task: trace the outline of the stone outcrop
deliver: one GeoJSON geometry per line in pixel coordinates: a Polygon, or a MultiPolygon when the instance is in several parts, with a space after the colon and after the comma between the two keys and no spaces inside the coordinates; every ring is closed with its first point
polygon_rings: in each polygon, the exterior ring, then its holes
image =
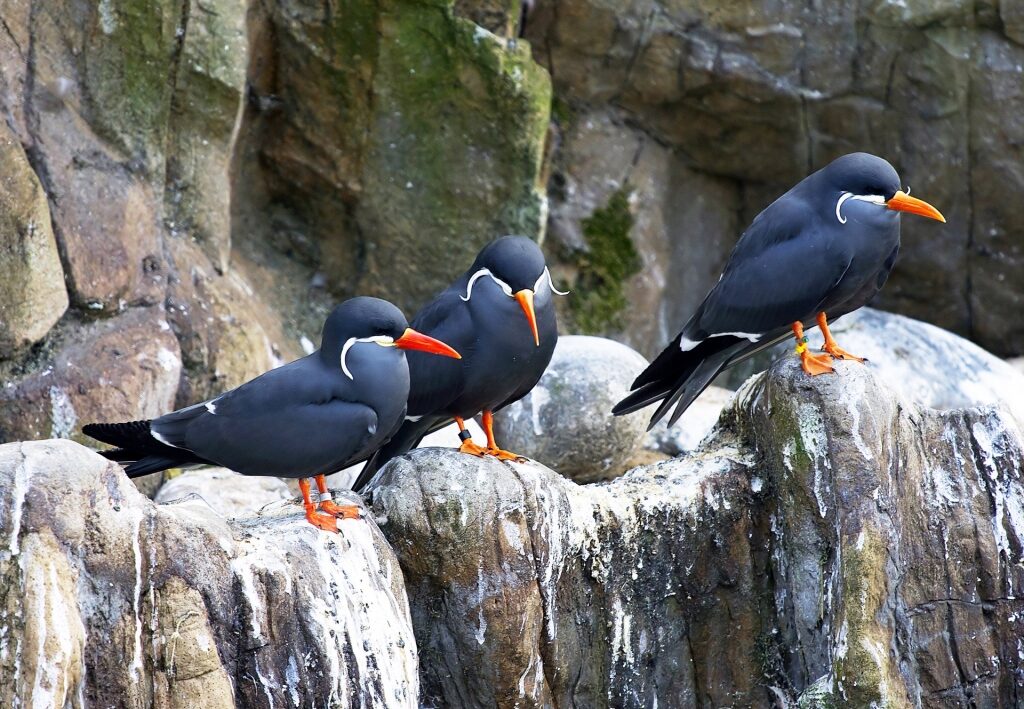
{"type": "Polygon", "coordinates": [[[0,594],[0,702],[3,706],[312,707],[417,707],[417,656],[402,576],[394,555],[370,519],[343,524],[339,535],[322,534],[306,522],[296,500],[279,500],[257,514],[236,502],[219,500],[226,488],[209,479],[196,483],[190,496],[159,506],[142,497],[117,467],[71,441],[44,441],[0,446],[0,594]],[[228,520],[212,508],[231,509],[234,518],[228,520]]]}
{"type": "Polygon", "coordinates": [[[745,385],[704,446],[688,456],[636,469],[611,482],[580,487],[538,464],[510,464],[421,449],[385,468],[372,502],[405,572],[421,659],[422,701],[430,705],[481,706],[653,706],[655,701],[681,706],[1013,706],[1022,694],[1019,639],[1024,631],[1018,589],[1024,581],[1024,499],[1021,431],[1010,415],[993,407],[937,412],[901,399],[866,367],[840,362],[838,376],[807,378],[790,358],[745,385]]]}
{"type": "MultiPolygon", "coordinates": [[[[105,323],[114,331],[135,310],[147,311],[150,328],[169,323],[181,369],[177,404],[191,403],[232,387],[313,346],[327,311],[338,299],[359,293],[383,295],[412,311],[464,266],[452,264],[498,234],[516,232],[540,239],[545,223],[544,145],[549,123],[550,85],[546,71],[533,61],[530,46],[507,32],[493,34],[454,12],[451,1],[367,0],[314,9],[300,2],[177,2],[76,4],[59,1],[6,7],[0,34],[0,110],[7,119],[0,135],[8,168],[0,193],[0,221],[6,246],[0,253],[0,379],[9,391],[35,389],[105,323]]],[[[40,413],[24,406],[4,417],[0,441],[51,435],[40,413]]],[[[129,393],[145,386],[146,371],[104,372],[105,387],[129,393]]],[[[151,409],[145,396],[133,407],[89,411],[95,418],[141,418],[151,409]]],[[[73,370],[64,383],[80,392],[97,388],[96,371],[73,370]]]]}
{"type": "Polygon", "coordinates": [[[0,180],[0,294],[0,358],[12,356],[16,351],[41,340],[66,310],[68,302],[61,264],[52,230],[46,197],[21,146],[6,126],[0,124],[0,159],[4,172],[0,180]]]}
{"type": "Polygon", "coordinates": [[[944,226],[906,217],[901,259],[878,303],[968,336],[1003,356],[1024,351],[1024,327],[1017,316],[1023,274],[1021,213],[1012,206],[1024,187],[1020,148],[1024,132],[1019,66],[1024,60],[1016,3],[848,3],[832,0],[808,8],[798,3],[610,2],[606,0],[538,0],[531,4],[523,30],[553,78],[557,132],[549,191],[551,208],[549,252],[560,257],[577,294],[595,288],[591,265],[609,258],[609,239],[597,241],[586,220],[606,216],[617,195],[628,194],[633,221],[611,241],[613,255],[631,240],[643,266],[621,274],[613,289],[598,279],[600,293],[628,293],[629,309],[606,298],[605,322],[586,321],[594,332],[613,333],[648,356],[678,328],[714,282],[734,242],[755,214],[807,173],[846,152],[865,149],[890,158],[914,193],[939,206],[950,222],[944,226]]]}
{"type": "Polygon", "coordinates": [[[545,465],[578,482],[588,482],[615,477],[625,471],[643,444],[647,421],[643,413],[620,417],[611,416],[611,408],[627,394],[632,381],[648,364],[644,358],[629,347],[610,340],[587,336],[561,336],[558,342],[550,364],[538,384],[526,397],[495,414],[494,429],[496,439],[501,446],[545,465]]]}

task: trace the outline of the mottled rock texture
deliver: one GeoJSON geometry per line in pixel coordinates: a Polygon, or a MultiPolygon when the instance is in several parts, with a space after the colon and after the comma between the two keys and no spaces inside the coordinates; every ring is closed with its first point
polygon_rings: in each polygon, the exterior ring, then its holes
{"type": "Polygon", "coordinates": [[[745,385],[706,444],[687,456],[634,470],[611,482],[579,486],[536,464],[511,464],[422,449],[387,466],[372,501],[405,572],[421,659],[422,702],[439,706],[674,706],[1017,706],[1024,695],[1021,659],[1024,616],[1019,590],[1024,580],[1024,454],[1020,429],[1008,414],[988,407],[939,412],[904,401],[863,365],[838,363],[838,376],[807,378],[790,358],[745,385]]]}
{"type": "MultiPolygon", "coordinates": [[[[723,261],[741,231],[758,211],[813,169],[846,152],[865,149],[890,158],[914,193],[939,206],[950,222],[945,226],[905,217],[902,257],[878,303],[966,335],[1002,355],[1024,352],[1024,323],[1014,315],[1024,303],[1024,229],[1014,196],[1024,191],[1021,13],[1016,2],[783,2],[670,2],[663,0],[536,0],[527,16],[524,33],[553,78],[557,132],[549,191],[551,206],[549,251],[562,259],[568,278],[607,256],[589,243],[585,220],[605,209],[616,193],[628,193],[634,220],[627,233],[642,258],[643,270],[627,275],[621,285],[636,307],[613,311],[598,332],[616,334],[648,356],[678,328],[715,281],[723,261]]],[[[580,290],[594,283],[583,277],[580,290]]]]}
{"type": "MultiPolygon", "coordinates": [[[[360,292],[387,296],[410,312],[461,270],[478,247],[503,232],[540,237],[547,218],[543,161],[551,100],[548,76],[510,29],[495,35],[454,12],[451,0],[364,0],[318,6],[299,1],[74,2],[6,3],[0,25],[0,141],[6,167],[0,194],[0,378],[5,394],[40,389],[50,371],[62,370],[61,386],[95,399],[120,391],[130,403],[148,375],[143,367],[63,368],[100,332],[119,330],[123,318],[146,320],[155,340],[174,339],[176,396],[161,398],[160,408],[201,400],[295,357],[318,338],[323,318],[334,301],[360,292]]],[[[0,440],[53,435],[45,415],[26,401],[0,420],[0,440]]],[[[79,420],[147,417],[155,412],[146,396],[131,406],[77,408],[79,420]]]]}
{"type": "Polygon", "coordinates": [[[543,464],[578,482],[590,482],[614,477],[624,471],[643,444],[647,421],[643,413],[619,417],[612,416],[611,408],[627,394],[632,381],[648,364],[644,358],[629,347],[607,339],[588,336],[561,336],[558,341],[552,360],[537,386],[525,398],[495,414],[494,432],[499,445],[543,464]]]}
{"type": "Polygon", "coordinates": [[[0,445],[0,616],[0,705],[48,707],[124,706],[173,707],[417,707],[417,655],[402,576],[396,558],[371,520],[343,523],[339,535],[321,533],[306,522],[296,500],[280,500],[258,514],[231,500],[232,492],[209,480],[201,484],[202,493],[159,506],[142,497],[117,466],[71,441],[45,441],[0,445]],[[213,510],[232,509],[230,522],[213,510]]]}

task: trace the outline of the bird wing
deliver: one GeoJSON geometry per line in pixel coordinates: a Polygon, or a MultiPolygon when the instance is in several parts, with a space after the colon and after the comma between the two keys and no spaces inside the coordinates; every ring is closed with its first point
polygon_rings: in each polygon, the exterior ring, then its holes
{"type": "Polygon", "coordinates": [[[777,331],[813,314],[848,270],[853,256],[843,243],[828,238],[817,219],[800,204],[787,200],[772,205],[758,216],[740,239],[721,278],[677,336],[633,383],[634,390],[649,384],[647,395],[630,395],[638,402],[655,400],[674,388],[679,376],[694,371],[704,356],[734,349],[734,343],[743,341],[767,343],[777,331]]]}
{"type": "Polygon", "coordinates": [[[184,448],[202,457],[241,473],[295,477],[305,477],[323,473],[332,473],[368,453],[365,449],[377,430],[377,414],[364,404],[337,399],[327,401],[286,406],[240,416],[236,414],[206,411],[193,418],[184,428],[184,448]]]}
{"type": "Polygon", "coordinates": [[[697,343],[711,336],[729,333],[760,335],[807,317],[829,294],[850,266],[853,256],[847,244],[830,236],[818,219],[799,200],[787,200],[773,204],[759,215],[740,239],[721,278],[683,329],[682,337],[697,343]]]}
{"type": "MultiPolygon", "coordinates": [[[[410,387],[408,409],[409,415],[420,415],[442,409],[461,395],[464,383],[463,369],[464,361],[413,351],[406,352],[410,370],[410,387]]],[[[418,313],[412,323],[414,329],[444,342],[455,348],[465,359],[469,357],[476,343],[472,336],[474,329],[468,310],[455,289],[448,289],[418,313]]]]}

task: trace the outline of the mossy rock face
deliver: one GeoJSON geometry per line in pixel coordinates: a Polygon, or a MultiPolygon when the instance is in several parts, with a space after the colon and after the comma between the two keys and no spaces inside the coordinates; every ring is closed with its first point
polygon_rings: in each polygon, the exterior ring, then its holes
{"type": "Polygon", "coordinates": [[[629,202],[630,193],[627,187],[614,192],[605,206],[594,211],[591,216],[581,222],[586,250],[575,256],[578,272],[570,308],[575,325],[581,332],[589,334],[604,333],[621,327],[620,313],[628,306],[623,285],[629,277],[639,272],[641,267],[640,257],[630,237],[633,220],[629,202]]]}
{"type": "Polygon", "coordinates": [[[171,95],[170,72],[177,49],[177,39],[183,31],[182,3],[175,0],[101,0],[88,19],[89,26],[84,45],[83,78],[89,103],[89,121],[99,133],[147,170],[159,170],[162,166],[163,149],[166,138],[171,95]]]}
{"type": "Polygon", "coordinates": [[[464,269],[482,245],[504,234],[518,233],[540,240],[547,219],[542,170],[551,96],[548,73],[534,62],[527,42],[500,37],[454,13],[450,2],[401,0],[375,1],[347,2],[332,15],[282,2],[269,8],[264,22],[275,43],[265,50],[258,46],[250,77],[254,97],[243,129],[238,194],[242,204],[251,204],[251,228],[235,228],[236,240],[272,244],[276,250],[292,253],[323,273],[335,295],[371,294],[387,297],[406,310],[415,310],[464,269]]]}

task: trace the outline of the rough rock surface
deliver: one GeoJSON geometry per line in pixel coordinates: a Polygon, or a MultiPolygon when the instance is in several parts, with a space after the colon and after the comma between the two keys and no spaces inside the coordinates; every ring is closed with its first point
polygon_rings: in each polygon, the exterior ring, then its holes
{"type": "Polygon", "coordinates": [[[10,357],[15,351],[42,339],[66,310],[68,303],[62,268],[53,233],[45,194],[20,144],[5,125],[0,124],[0,163],[3,167],[3,174],[0,178],[0,358],[10,357]]]}
{"type": "Polygon", "coordinates": [[[795,361],[785,360],[744,387],[713,437],[691,455],[635,470],[611,482],[581,487],[536,464],[511,464],[422,449],[387,466],[372,501],[405,572],[420,653],[423,702],[429,705],[486,706],[738,706],[1017,706],[1024,693],[1021,659],[1024,616],[1019,590],[1024,580],[1024,455],[1020,430],[1009,415],[988,407],[939,412],[903,400],[868,368],[840,362],[838,377],[806,378],[795,361]]]}
{"type": "MultiPolygon", "coordinates": [[[[318,8],[288,0],[232,2],[228,0],[78,3],[58,1],[5,5],[0,30],[0,107],[9,173],[0,196],[0,225],[19,237],[0,253],[0,381],[24,389],[74,354],[100,319],[115,325],[127,310],[158,310],[172,328],[183,369],[177,404],[193,403],[301,354],[316,341],[326,312],[338,299],[360,292],[386,295],[410,311],[454,276],[453,254],[466,254],[500,233],[517,232],[540,238],[546,220],[543,163],[551,84],[524,41],[492,34],[453,12],[451,1],[363,0],[318,8]],[[53,226],[25,231],[28,217],[53,226]],[[72,310],[51,330],[63,308],[68,294],[72,310]]],[[[4,431],[42,430],[27,407],[4,417],[4,431]]],[[[109,408],[102,417],[141,418],[148,406],[143,401],[129,411],[109,408]]],[[[145,385],[120,378],[110,386],[129,392],[145,385]]],[[[72,386],[85,390],[94,383],[78,376],[72,386]]]]}
{"type": "Polygon", "coordinates": [[[617,417],[611,415],[611,408],[628,393],[631,382],[648,364],[644,358],[629,347],[607,339],[585,336],[561,336],[558,341],[552,360],[537,386],[524,398],[495,415],[495,438],[504,448],[540,462],[579,482],[610,478],[620,474],[642,445],[646,428],[646,419],[643,413],[617,417]]]}
{"type": "Polygon", "coordinates": [[[557,134],[550,182],[550,252],[561,257],[577,294],[594,285],[587,275],[591,262],[607,260],[607,241],[589,244],[584,221],[603,212],[617,193],[631,195],[634,221],[619,236],[632,240],[644,264],[617,283],[636,307],[612,309],[599,333],[614,333],[648,356],[678,328],[714,282],[741,230],[763,207],[812,170],[847,151],[868,150],[890,158],[914,193],[939,206],[950,222],[944,226],[906,217],[901,259],[878,303],[966,335],[1002,356],[1024,352],[1024,326],[1021,322],[1024,234],[1014,196],[1024,191],[1024,113],[1019,68],[1024,60],[1018,2],[819,2],[811,8],[801,3],[536,0],[527,16],[524,32],[553,78],[557,134]]]}
{"type": "MultiPolygon", "coordinates": [[[[901,396],[922,406],[943,410],[976,406],[1000,406],[1008,410],[1024,428],[1024,373],[965,339],[931,325],[905,317],[868,308],[864,308],[839,320],[831,330],[844,348],[869,360],[865,366],[890,388],[901,396]]],[[[772,360],[793,354],[792,342],[785,342],[726,373],[726,380],[737,386],[753,373],[767,368],[772,360]]],[[[809,332],[809,345],[815,349],[821,345],[821,334],[815,329],[809,332]]]]}
{"type": "MultiPolygon", "coordinates": [[[[0,706],[314,707],[418,707],[417,657],[402,576],[395,557],[371,520],[344,523],[339,535],[321,533],[305,522],[299,505],[292,499],[228,522],[197,497],[157,506],[139,494],[116,465],[67,440],[0,445],[0,615],[0,706]]],[[[216,498],[216,485],[205,485],[204,498],[216,498]]]]}

